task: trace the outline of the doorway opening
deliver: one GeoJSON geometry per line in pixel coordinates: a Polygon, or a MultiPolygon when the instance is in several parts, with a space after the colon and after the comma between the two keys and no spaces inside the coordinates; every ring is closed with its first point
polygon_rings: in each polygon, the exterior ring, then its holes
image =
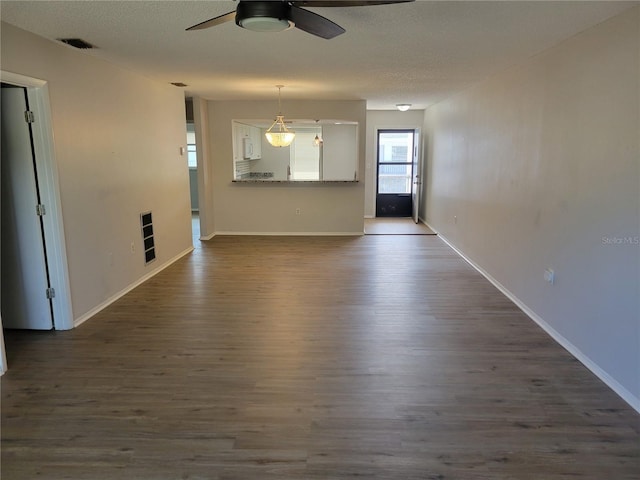
{"type": "Polygon", "coordinates": [[[418,159],[416,141],[416,131],[412,129],[382,129],[377,131],[377,164],[376,187],[376,217],[412,217],[417,218],[417,163],[418,159]]]}
{"type": "Polygon", "coordinates": [[[189,178],[190,200],[192,220],[192,232],[193,246],[198,248],[200,240],[200,229],[198,171],[197,146],[193,108],[193,101],[190,97],[185,100],[186,122],[186,147],[187,163],[189,178]]]}
{"type": "Polygon", "coordinates": [[[192,222],[192,237],[194,247],[198,248],[200,240],[200,223],[198,177],[198,171],[197,154],[195,134],[195,126],[192,121],[188,121],[186,134],[187,138],[187,158],[189,178],[190,198],[192,222]]]}
{"type": "MultiPolygon", "coordinates": [[[[18,99],[28,105],[28,114],[21,105],[12,113],[8,110],[11,105],[2,100],[2,156],[0,160],[4,171],[7,158],[5,138],[15,138],[10,129],[24,129],[26,121],[30,130],[26,165],[32,170],[24,169],[25,175],[4,192],[5,186],[11,177],[2,175],[2,207],[16,200],[4,195],[11,190],[20,192],[30,182],[34,182],[37,172],[39,198],[34,198],[31,205],[20,210],[28,213],[19,217],[20,222],[27,217],[32,224],[35,216],[38,220],[33,240],[39,240],[34,249],[40,249],[39,255],[31,254],[43,258],[46,244],[46,265],[48,272],[48,286],[43,290],[38,287],[33,302],[42,303],[43,296],[48,301],[42,310],[49,311],[49,321],[36,327],[22,317],[9,318],[2,307],[1,324],[10,328],[67,330],[74,327],[64,229],[57,168],[54,146],[48,86],[46,81],[10,72],[0,71],[1,82],[7,85],[7,90],[19,91],[18,99]]],[[[18,271],[26,291],[32,290],[31,268],[20,263],[18,271]]],[[[0,374],[7,369],[4,338],[0,329],[0,374]]],[[[1,231],[3,235],[0,248],[5,249],[4,237],[5,229],[9,230],[3,218],[1,231]]],[[[6,277],[3,263],[2,288],[11,281],[6,277]]],[[[19,239],[19,248],[24,249],[28,244],[19,239]]],[[[33,298],[29,295],[27,301],[30,311],[33,298]]],[[[3,291],[1,298],[4,305],[5,296],[3,291]]]]}

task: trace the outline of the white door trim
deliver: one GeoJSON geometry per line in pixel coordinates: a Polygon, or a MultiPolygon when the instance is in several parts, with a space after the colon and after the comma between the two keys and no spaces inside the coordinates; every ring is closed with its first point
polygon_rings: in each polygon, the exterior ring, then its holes
{"type": "Polygon", "coordinates": [[[422,193],[423,172],[422,151],[421,144],[422,146],[421,129],[416,127],[414,130],[414,150],[413,155],[414,155],[412,187],[412,199],[413,219],[416,223],[420,223],[420,204],[422,193]]]}
{"type": "MultiPolygon", "coordinates": [[[[34,114],[34,122],[32,126],[34,146],[41,198],[46,208],[46,214],[43,218],[45,241],[47,245],[47,251],[51,284],[55,290],[55,296],[53,300],[54,326],[55,330],[67,330],[74,327],[63,220],[59,188],[57,164],[55,154],[48,85],[46,81],[10,72],[0,71],[0,78],[2,82],[26,88],[30,107],[34,114]]],[[[1,349],[4,353],[4,342],[1,349]]]]}
{"type": "Polygon", "coordinates": [[[1,315],[0,318],[0,375],[2,375],[6,372],[7,368],[7,364],[5,348],[3,332],[2,328],[2,324],[1,315]]]}
{"type": "Polygon", "coordinates": [[[213,204],[213,197],[212,184],[210,180],[211,176],[212,166],[208,139],[209,120],[206,100],[196,96],[193,100],[194,124],[196,143],[197,167],[198,199],[200,230],[200,240],[209,240],[215,235],[214,231],[213,204]]]}
{"type": "MultiPolygon", "coordinates": [[[[383,123],[379,125],[373,125],[372,136],[373,134],[373,158],[367,154],[367,164],[369,165],[366,170],[365,179],[372,187],[369,193],[369,199],[372,203],[373,207],[370,215],[365,214],[365,218],[376,218],[377,184],[377,175],[378,135],[379,130],[412,130],[422,137],[422,126],[415,124],[400,123],[394,124],[383,123]]],[[[419,145],[418,152],[418,167],[422,172],[423,157],[423,153],[421,145],[419,145]]],[[[366,203],[365,205],[365,213],[366,211],[366,203]]]]}

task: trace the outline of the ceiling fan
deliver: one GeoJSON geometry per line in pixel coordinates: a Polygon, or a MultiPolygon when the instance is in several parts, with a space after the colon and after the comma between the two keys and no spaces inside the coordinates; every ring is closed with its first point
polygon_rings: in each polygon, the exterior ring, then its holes
{"type": "Polygon", "coordinates": [[[413,2],[414,0],[260,0],[239,0],[236,10],[189,27],[187,31],[204,29],[235,20],[236,24],[242,28],[262,32],[275,32],[294,27],[316,36],[327,39],[333,38],[345,32],[344,28],[324,17],[300,7],[339,7],[366,6],[413,2]]]}

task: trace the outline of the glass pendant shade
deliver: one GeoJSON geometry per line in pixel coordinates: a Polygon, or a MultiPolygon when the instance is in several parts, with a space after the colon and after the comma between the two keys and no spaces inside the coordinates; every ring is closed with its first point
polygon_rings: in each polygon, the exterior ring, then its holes
{"type": "Polygon", "coordinates": [[[279,32],[291,28],[293,23],[285,19],[266,17],[256,17],[252,18],[248,18],[243,20],[239,23],[242,28],[248,29],[257,32],[279,32]]]}
{"type": "Polygon", "coordinates": [[[274,122],[265,133],[265,137],[270,144],[275,147],[285,147],[290,145],[293,141],[295,137],[295,132],[287,128],[284,122],[284,115],[277,115],[274,122]]]}

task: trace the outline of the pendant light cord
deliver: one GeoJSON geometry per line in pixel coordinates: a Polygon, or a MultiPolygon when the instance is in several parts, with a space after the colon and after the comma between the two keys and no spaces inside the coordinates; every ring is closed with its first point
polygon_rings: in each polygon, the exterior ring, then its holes
{"type": "Polygon", "coordinates": [[[282,115],[281,102],[281,88],[283,88],[283,85],[276,85],[276,86],[278,89],[278,105],[279,115],[282,115]]]}

